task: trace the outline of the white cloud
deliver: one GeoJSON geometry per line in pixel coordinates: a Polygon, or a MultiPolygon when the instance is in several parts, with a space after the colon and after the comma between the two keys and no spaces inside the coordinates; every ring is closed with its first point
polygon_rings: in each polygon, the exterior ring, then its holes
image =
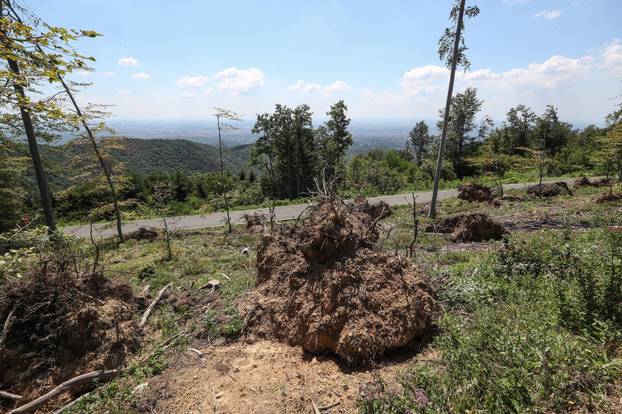
{"type": "Polygon", "coordinates": [[[139,66],[139,60],[133,57],[124,57],[122,58],[121,58],[117,61],[119,65],[124,66],[129,66],[134,67],[139,66]]]}
{"type": "Polygon", "coordinates": [[[543,10],[533,16],[535,18],[543,18],[547,20],[552,20],[557,18],[561,16],[562,12],[558,9],[553,9],[555,10],[543,10]]]}
{"type": "Polygon", "coordinates": [[[287,88],[288,91],[299,92],[312,93],[317,92],[322,93],[327,95],[331,94],[345,91],[350,89],[351,85],[342,80],[338,80],[328,85],[324,86],[320,84],[312,83],[307,83],[302,80],[298,80],[295,84],[291,85],[287,88]]]}
{"type": "Polygon", "coordinates": [[[603,66],[612,70],[616,72],[622,72],[622,41],[616,38],[609,43],[605,45],[602,55],[603,62],[603,66]]]}
{"type": "Polygon", "coordinates": [[[263,86],[264,82],[264,73],[259,69],[251,67],[247,69],[239,69],[235,67],[231,67],[217,73],[213,78],[219,81],[218,86],[220,90],[229,91],[235,94],[248,92],[253,89],[263,86]]]}
{"type": "Polygon", "coordinates": [[[131,76],[133,79],[142,80],[147,80],[151,78],[152,77],[148,74],[143,72],[140,72],[136,73],[131,76]]]}
{"type": "Polygon", "coordinates": [[[109,77],[116,76],[116,72],[112,71],[108,71],[103,73],[103,76],[109,77]]]}
{"type": "Polygon", "coordinates": [[[177,80],[177,84],[180,86],[185,87],[201,87],[205,84],[208,79],[208,76],[205,76],[199,75],[197,76],[184,76],[177,80]]]}
{"type": "MultiPolygon", "coordinates": [[[[532,63],[525,67],[511,69],[503,72],[496,72],[490,69],[480,69],[469,72],[457,72],[456,77],[461,84],[478,87],[485,86],[493,86],[497,88],[517,88],[526,89],[540,88],[549,89],[554,88],[563,83],[577,78],[586,74],[591,67],[593,57],[587,56],[574,59],[556,55],[541,63],[532,63]]],[[[442,66],[428,65],[421,67],[416,67],[403,74],[401,84],[403,93],[410,97],[430,95],[446,89],[449,75],[448,69],[442,66]]]]}
{"type": "Polygon", "coordinates": [[[84,76],[89,76],[93,73],[91,71],[85,70],[78,70],[75,72],[77,75],[84,76]]]}

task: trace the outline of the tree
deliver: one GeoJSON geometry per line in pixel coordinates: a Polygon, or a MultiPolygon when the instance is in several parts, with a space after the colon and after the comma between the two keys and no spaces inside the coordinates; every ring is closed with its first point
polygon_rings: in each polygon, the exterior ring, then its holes
{"type": "MultiPolygon", "coordinates": [[[[468,88],[464,91],[456,94],[451,103],[449,121],[447,125],[447,158],[452,161],[455,171],[459,177],[463,177],[467,171],[467,164],[465,160],[467,150],[478,137],[469,135],[478,127],[474,119],[479,112],[483,103],[477,96],[477,89],[473,88],[468,88]]],[[[444,111],[440,110],[439,128],[443,128],[445,116],[444,111]]]]}
{"type": "Polygon", "coordinates": [[[601,165],[606,172],[608,177],[613,170],[618,175],[618,179],[622,181],[622,121],[619,121],[617,124],[613,125],[609,131],[601,139],[601,148],[598,152],[598,156],[601,165]]]}
{"type": "Polygon", "coordinates": [[[173,256],[171,245],[171,237],[167,220],[167,206],[172,197],[173,192],[170,183],[162,181],[156,184],[153,189],[153,197],[159,213],[163,220],[165,235],[165,239],[167,251],[166,260],[168,261],[172,260],[173,256]]]}
{"type": "Polygon", "coordinates": [[[510,144],[510,151],[514,151],[517,147],[528,147],[530,144],[530,137],[531,137],[537,116],[532,112],[530,107],[521,104],[510,109],[507,113],[507,126],[510,144]]]}
{"type": "MultiPolygon", "coordinates": [[[[76,129],[81,126],[87,134],[81,138],[90,146],[110,189],[113,202],[119,240],[123,241],[121,214],[118,201],[118,194],[109,156],[94,133],[97,130],[107,130],[102,122],[96,127],[89,126],[89,121],[101,117],[104,113],[95,106],[89,105],[85,110],[78,105],[74,95],[79,88],[87,85],[65,81],[65,76],[77,69],[88,71],[92,69],[86,63],[95,59],[81,55],[71,46],[71,42],[75,41],[82,37],[98,37],[98,33],[86,30],[78,31],[52,26],[13,2],[4,0],[8,10],[4,18],[2,31],[11,36],[3,36],[2,46],[7,55],[7,60],[10,72],[15,78],[14,87],[19,100],[18,105],[20,109],[38,183],[46,222],[51,229],[55,227],[45,172],[42,167],[32,118],[35,117],[37,125],[45,125],[47,129],[57,132],[62,129],[76,129]],[[57,86],[61,89],[48,98],[37,101],[29,100],[24,90],[26,84],[32,95],[37,93],[36,85],[43,80],[57,86]],[[21,77],[20,66],[26,69],[27,77],[21,77]]],[[[10,120],[10,115],[4,119],[10,120]]]]}
{"type": "Polygon", "coordinates": [[[455,77],[456,66],[460,65],[466,70],[470,68],[470,63],[465,54],[467,49],[462,32],[464,28],[464,14],[466,13],[468,17],[473,17],[480,13],[478,6],[465,7],[466,0],[456,0],[456,1],[450,12],[450,19],[454,24],[451,28],[446,28],[444,34],[440,37],[438,51],[439,57],[450,69],[450,75],[449,84],[444,113],[445,114],[442,129],[435,175],[433,193],[430,207],[429,216],[433,218],[436,214],[436,204],[438,193],[440,179],[443,168],[443,161],[451,101],[455,77]]]}
{"type": "Polygon", "coordinates": [[[227,109],[216,107],[214,116],[215,116],[217,120],[219,151],[219,163],[221,178],[221,191],[224,199],[226,212],[226,221],[228,232],[231,233],[232,231],[226,185],[225,180],[225,175],[223,157],[222,132],[224,130],[234,129],[235,128],[226,121],[240,121],[241,117],[233,111],[227,109]]]}
{"type": "Polygon", "coordinates": [[[316,131],[316,137],[319,148],[321,160],[321,165],[324,170],[328,180],[336,179],[339,175],[339,171],[343,171],[343,160],[349,148],[353,143],[352,136],[348,130],[349,125],[351,121],[347,116],[347,107],[342,99],[331,106],[330,110],[327,114],[329,118],[325,125],[316,131]]]}
{"type": "Polygon", "coordinates": [[[293,120],[292,124],[295,150],[296,190],[296,196],[299,196],[312,188],[317,164],[317,156],[315,139],[312,122],[312,113],[308,105],[300,105],[293,110],[293,120]]]}
{"type": "Polygon", "coordinates": [[[570,124],[560,121],[558,115],[557,108],[551,105],[547,105],[545,112],[542,116],[537,118],[534,133],[536,140],[542,142],[542,146],[549,156],[553,156],[560,152],[563,147],[565,146],[572,135],[572,127],[570,124]]]}
{"type": "Polygon", "coordinates": [[[504,194],[503,181],[504,174],[512,167],[512,157],[509,155],[504,153],[494,138],[488,138],[479,149],[478,154],[468,159],[472,166],[474,166],[485,172],[494,173],[496,184],[500,195],[502,198],[504,194]]]}
{"type": "Polygon", "coordinates": [[[408,143],[411,150],[414,154],[414,159],[417,166],[421,166],[425,155],[428,151],[430,145],[432,141],[432,137],[430,136],[429,131],[428,125],[424,121],[420,121],[413,128],[409,133],[409,141],[408,143]]]}

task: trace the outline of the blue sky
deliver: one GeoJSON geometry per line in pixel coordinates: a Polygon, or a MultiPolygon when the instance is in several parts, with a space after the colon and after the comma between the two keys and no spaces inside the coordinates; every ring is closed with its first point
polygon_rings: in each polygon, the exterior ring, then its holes
{"type": "MultiPolygon", "coordinates": [[[[23,2],[51,24],[99,31],[103,37],[79,41],[81,52],[97,57],[93,73],[74,74],[75,80],[94,82],[81,96],[80,100],[115,105],[113,112],[120,118],[195,120],[206,118],[216,106],[225,106],[251,117],[256,113],[270,110],[276,103],[295,105],[308,102],[315,113],[321,116],[333,101],[344,98],[353,118],[402,119],[435,119],[444,99],[448,75],[436,55],[437,40],[446,25],[451,0],[306,0],[220,1],[108,0],[28,0],[23,2]]],[[[476,86],[485,102],[484,112],[500,120],[509,107],[524,102],[540,113],[548,103],[558,106],[563,118],[573,122],[600,122],[615,104],[614,97],[622,92],[622,30],[619,25],[622,8],[621,0],[478,0],[481,15],[467,22],[466,37],[473,70],[458,77],[457,89],[476,86]]]]}

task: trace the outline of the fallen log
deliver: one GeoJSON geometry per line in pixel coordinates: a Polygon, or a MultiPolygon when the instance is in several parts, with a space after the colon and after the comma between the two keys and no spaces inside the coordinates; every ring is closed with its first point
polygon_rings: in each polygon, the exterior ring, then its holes
{"type": "Polygon", "coordinates": [[[113,370],[105,370],[95,371],[80,375],[64,382],[57,386],[47,393],[26,404],[16,408],[9,412],[9,414],[18,414],[29,413],[35,411],[44,405],[49,401],[59,395],[77,387],[95,380],[106,379],[110,379],[120,374],[122,370],[115,369],[113,370]]]}
{"type": "Polygon", "coordinates": [[[150,315],[157,304],[162,298],[167,290],[172,287],[172,283],[169,283],[159,291],[156,297],[151,303],[146,310],[143,315],[140,323],[139,326],[142,327],[145,325],[150,315]]]}

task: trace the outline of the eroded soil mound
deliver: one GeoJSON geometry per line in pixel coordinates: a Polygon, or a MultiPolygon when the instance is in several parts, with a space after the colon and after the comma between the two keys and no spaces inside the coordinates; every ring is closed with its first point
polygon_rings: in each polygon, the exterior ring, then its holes
{"type": "Polygon", "coordinates": [[[97,272],[83,278],[74,278],[56,270],[49,270],[44,267],[27,279],[7,282],[0,293],[0,327],[10,317],[3,342],[0,346],[0,388],[24,396],[26,400],[39,394],[39,389],[46,389],[76,375],[92,370],[117,368],[123,364],[127,355],[138,343],[137,327],[133,320],[135,305],[131,289],[128,285],[113,284],[97,272]]]}
{"type": "Polygon", "coordinates": [[[527,192],[530,195],[540,197],[551,197],[563,195],[572,195],[571,190],[565,182],[557,182],[553,183],[544,183],[535,185],[528,187],[527,192]]]}
{"type": "Polygon", "coordinates": [[[458,191],[459,191],[458,198],[464,200],[471,202],[489,202],[493,200],[492,189],[489,187],[474,183],[467,183],[459,186],[458,191]]]}
{"type": "Polygon", "coordinates": [[[425,231],[433,231],[441,233],[450,233],[450,239],[455,242],[480,242],[490,240],[498,240],[502,238],[506,231],[502,224],[492,219],[489,215],[481,213],[474,213],[470,214],[463,214],[443,219],[438,224],[429,225],[425,231]]]}
{"type": "Polygon", "coordinates": [[[315,206],[299,226],[283,229],[264,235],[257,251],[257,287],[250,297],[245,327],[245,334],[265,338],[273,338],[315,353],[327,351],[338,355],[349,364],[364,364],[390,350],[408,345],[429,335],[438,311],[433,290],[420,270],[408,261],[375,248],[379,235],[377,222],[390,212],[387,205],[371,206],[361,199],[351,203],[339,201],[325,202],[315,206]]]}

